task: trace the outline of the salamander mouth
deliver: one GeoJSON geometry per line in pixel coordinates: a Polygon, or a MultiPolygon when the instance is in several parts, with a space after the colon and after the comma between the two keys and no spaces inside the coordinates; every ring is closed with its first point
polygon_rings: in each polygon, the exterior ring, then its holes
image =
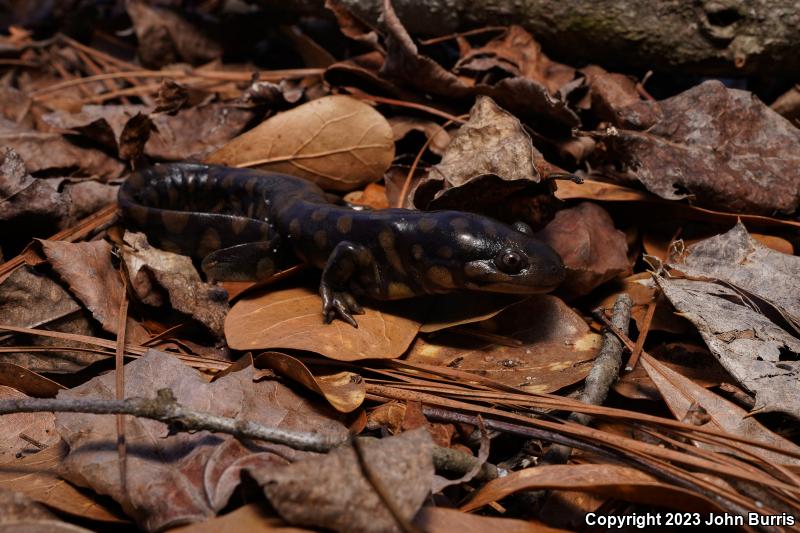
{"type": "Polygon", "coordinates": [[[465,266],[465,273],[468,280],[466,284],[467,288],[478,291],[527,294],[545,293],[554,290],[564,281],[565,271],[562,265],[556,263],[550,269],[530,268],[526,269],[516,274],[506,274],[496,269],[491,261],[472,261],[465,266]]]}

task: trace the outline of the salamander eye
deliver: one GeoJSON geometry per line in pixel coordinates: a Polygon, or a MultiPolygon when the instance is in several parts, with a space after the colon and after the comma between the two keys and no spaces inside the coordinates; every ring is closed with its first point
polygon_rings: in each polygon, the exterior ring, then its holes
{"type": "Polygon", "coordinates": [[[519,253],[511,249],[507,249],[500,252],[497,256],[494,261],[499,270],[508,274],[515,274],[520,272],[526,265],[525,258],[519,253]]]}

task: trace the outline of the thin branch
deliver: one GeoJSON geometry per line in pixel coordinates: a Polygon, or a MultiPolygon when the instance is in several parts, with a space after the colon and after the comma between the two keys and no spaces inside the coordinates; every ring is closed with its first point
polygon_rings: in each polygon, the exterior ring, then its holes
{"type": "Polygon", "coordinates": [[[326,452],[344,443],[346,441],[321,434],[288,430],[268,427],[255,422],[230,418],[192,409],[179,404],[170,389],[160,389],[154,399],[136,397],[123,400],[95,399],[66,399],[32,398],[0,400],[0,415],[5,414],[25,412],[73,412],[97,414],[126,414],[159,421],[168,424],[172,431],[191,432],[205,430],[218,433],[226,433],[240,439],[254,439],[288,446],[298,450],[320,452],[326,452]]]}

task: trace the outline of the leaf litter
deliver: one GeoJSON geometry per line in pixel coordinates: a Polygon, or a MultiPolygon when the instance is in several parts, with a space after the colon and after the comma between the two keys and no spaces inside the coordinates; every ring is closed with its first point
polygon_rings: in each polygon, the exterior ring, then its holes
{"type": "Polygon", "coordinates": [[[409,33],[389,0],[379,2],[383,17],[378,25],[329,0],[337,26],[284,19],[260,5],[243,14],[211,2],[183,12],[139,1],[126,3],[118,12],[131,32],[48,37],[14,25],[0,38],[0,305],[0,404],[48,398],[112,401],[121,383],[126,397],[151,398],[168,387],[179,403],[206,412],[346,443],[326,453],[128,416],[120,426],[112,417],[80,412],[2,414],[10,429],[0,444],[0,485],[12,504],[0,511],[2,524],[76,528],[70,516],[96,527],[130,521],[148,531],[188,524],[197,528],[304,527],[351,531],[486,529],[544,531],[580,524],[583,512],[635,513],[666,510],[797,515],[800,322],[797,255],[798,141],[793,88],[779,96],[762,85],[685,77],[671,85],[660,71],[641,79],[602,65],[567,65],[523,26],[492,27],[421,41],[409,33]],[[558,292],[540,296],[455,294],[367,304],[357,330],[338,321],[324,325],[315,276],[295,266],[254,287],[208,283],[190,258],[151,247],[144,236],[126,232],[114,219],[113,203],[119,183],[140,166],[184,159],[291,173],[312,180],[353,208],[458,209],[527,225],[561,254],[570,274],[558,292]],[[578,402],[598,352],[608,349],[601,335],[619,295],[631,297],[632,337],[610,328],[621,341],[623,368],[602,406],[578,402]],[[547,464],[555,443],[570,450],[564,464],[547,464]],[[127,364],[108,374],[116,350],[127,364]]]}

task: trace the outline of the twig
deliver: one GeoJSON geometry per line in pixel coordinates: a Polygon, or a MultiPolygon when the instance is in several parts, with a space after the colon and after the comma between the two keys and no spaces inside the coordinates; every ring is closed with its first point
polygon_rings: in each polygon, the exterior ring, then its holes
{"type": "MultiPolygon", "coordinates": [[[[122,290],[118,315],[117,336],[115,354],[115,384],[116,388],[114,397],[118,400],[124,400],[125,395],[124,386],[124,356],[128,306],[127,291],[127,279],[121,267],[119,273],[122,284],[122,290]]],[[[119,459],[119,469],[121,484],[123,488],[127,489],[127,459],[125,433],[125,416],[119,413],[116,418],[117,432],[117,447],[119,459]]]]}
{"type": "Polygon", "coordinates": [[[288,446],[298,450],[321,452],[327,452],[346,441],[321,434],[288,430],[268,427],[253,421],[241,420],[192,409],[178,403],[170,389],[160,389],[154,399],[136,397],[123,400],[97,399],[66,399],[32,398],[0,400],[0,415],[5,414],[25,412],[72,412],[98,414],[125,414],[160,421],[169,425],[172,431],[191,432],[205,430],[217,433],[229,434],[240,439],[254,439],[288,446]]]}
{"type": "Polygon", "coordinates": [[[361,92],[350,95],[355,98],[400,107],[404,107],[419,110],[451,121],[454,123],[462,124],[466,121],[457,116],[427,105],[390,98],[372,95],[366,93],[361,92]]]}
{"type": "MultiPolygon", "coordinates": [[[[611,386],[618,377],[622,363],[623,343],[613,332],[605,332],[603,339],[603,344],[585,381],[584,389],[578,398],[581,402],[593,405],[602,405],[606,398],[611,386]]],[[[623,293],[617,297],[613,309],[612,322],[618,330],[627,333],[632,304],[630,296],[623,293]]],[[[571,448],[561,445],[553,445],[542,459],[542,464],[562,464],[566,462],[572,452],[571,448]]],[[[568,417],[571,421],[584,425],[588,425],[592,418],[588,414],[574,412],[568,417]]]]}

